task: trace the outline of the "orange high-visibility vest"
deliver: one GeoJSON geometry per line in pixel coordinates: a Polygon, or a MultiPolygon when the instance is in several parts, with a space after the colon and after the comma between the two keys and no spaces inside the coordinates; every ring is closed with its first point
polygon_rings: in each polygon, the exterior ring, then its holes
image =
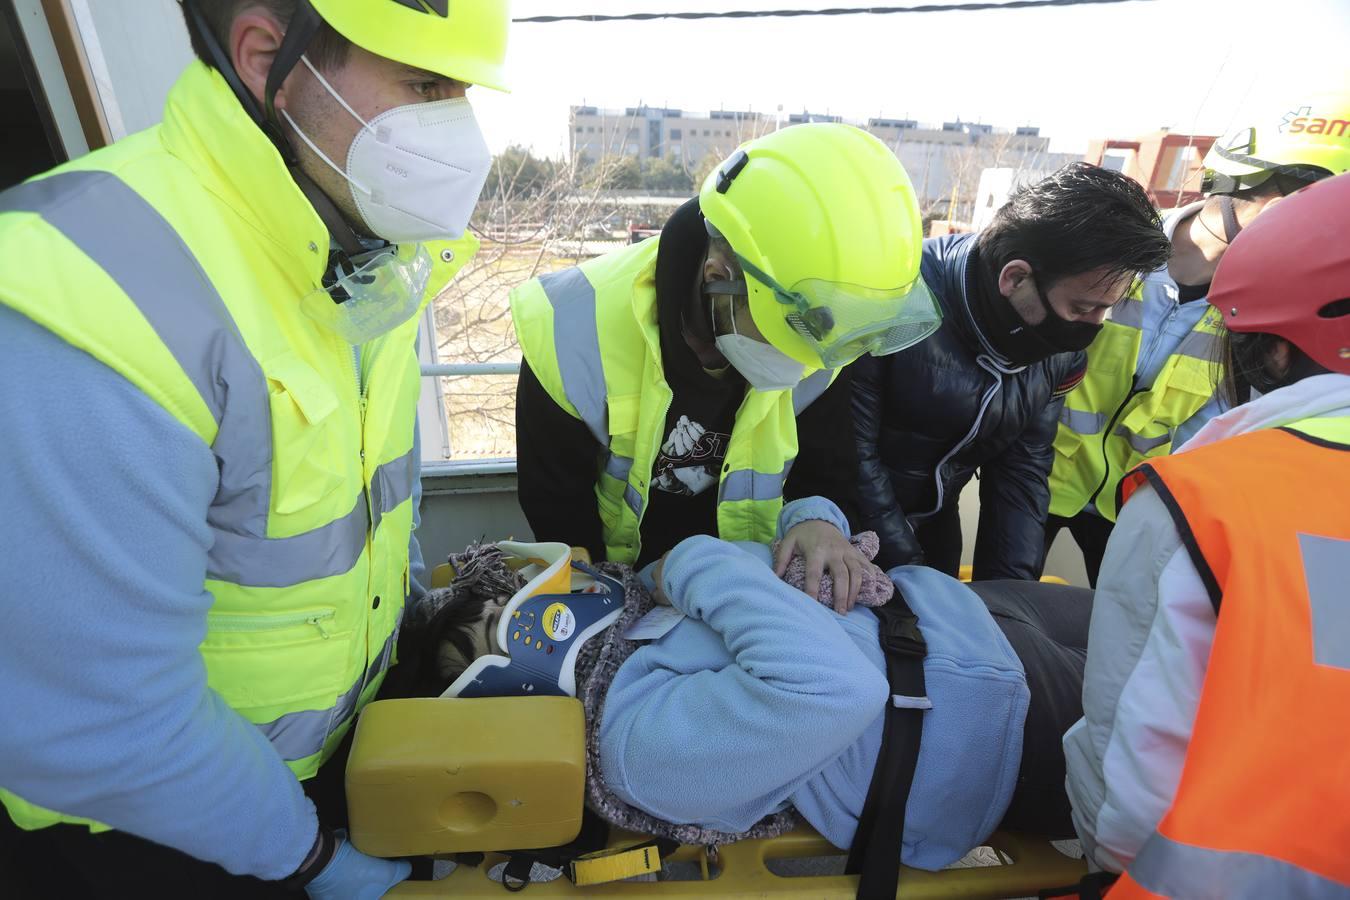
{"type": "Polygon", "coordinates": [[[1110,899],[1350,897],[1350,419],[1315,419],[1286,428],[1257,431],[1142,465],[1122,481],[1122,500],[1147,481],[1166,504],[1219,615],[1194,726],[1173,805],[1110,894],[1110,899]]]}

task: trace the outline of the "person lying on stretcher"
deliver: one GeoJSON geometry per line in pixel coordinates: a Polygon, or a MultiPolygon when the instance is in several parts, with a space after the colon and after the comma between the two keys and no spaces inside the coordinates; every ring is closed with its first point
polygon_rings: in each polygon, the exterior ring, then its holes
{"type": "MultiPolygon", "coordinates": [[[[608,563],[599,568],[625,600],[619,621],[589,639],[574,663],[574,692],[584,703],[588,735],[588,805],[614,825],[690,843],[724,843],[747,836],[767,837],[790,829],[801,816],[837,847],[850,847],[877,762],[885,708],[892,700],[874,612],[861,604],[842,615],[830,609],[828,590],[819,602],[774,575],[770,547],[695,535],[641,573],[608,563]],[[622,636],[660,601],[684,616],[653,640],[632,641],[622,636]]],[[[1057,837],[1074,835],[1064,788],[1063,730],[1081,715],[1081,684],[1092,593],[1079,588],[1027,582],[987,582],[969,586],[924,567],[898,567],[884,574],[874,567],[862,595],[879,602],[887,578],[916,615],[928,649],[924,666],[926,701],[917,768],[907,807],[902,860],[927,870],[947,866],[984,841],[999,826],[1057,837]]],[[[431,676],[428,692],[475,682],[474,660],[489,654],[523,655],[514,618],[504,631],[497,627],[508,595],[479,597],[462,589],[442,592],[434,616],[406,628],[400,656],[431,676]]],[[[780,514],[779,536],[805,518],[828,520],[849,534],[848,522],[832,502],[816,497],[793,501],[780,514]]]]}

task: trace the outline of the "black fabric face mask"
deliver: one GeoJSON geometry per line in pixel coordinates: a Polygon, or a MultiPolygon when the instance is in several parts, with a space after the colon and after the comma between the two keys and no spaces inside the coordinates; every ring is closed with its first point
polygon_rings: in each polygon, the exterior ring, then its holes
{"type": "Polygon", "coordinates": [[[1031,326],[1046,343],[1056,348],[1057,352],[1068,352],[1084,350],[1092,343],[1102,328],[1101,324],[1071,321],[1062,318],[1051,306],[1048,297],[1037,281],[1036,288],[1037,295],[1047,314],[1046,318],[1039,324],[1031,326]]]}
{"type": "Polygon", "coordinates": [[[1037,325],[1029,325],[1014,308],[1010,300],[999,292],[994,284],[989,284],[979,292],[979,304],[992,344],[1015,365],[1025,366],[1047,358],[1058,353],[1085,349],[1095,338],[1101,329],[1101,325],[1068,321],[1059,316],[1049,304],[1048,299],[1037,284],[1037,294],[1047,313],[1046,319],[1037,325]]]}

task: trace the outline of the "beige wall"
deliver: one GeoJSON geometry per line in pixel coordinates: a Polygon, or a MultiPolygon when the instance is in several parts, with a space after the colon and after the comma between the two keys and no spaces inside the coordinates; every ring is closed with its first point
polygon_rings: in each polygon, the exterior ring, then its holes
{"type": "MultiPolygon", "coordinates": [[[[1062,530],[1051,549],[1044,574],[1060,576],[1072,584],[1087,587],[1088,582],[1082,556],[1068,531],[1062,530]]],[[[972,480],[959,499],[963,536],[962,565],[970,565],[973,561],[974,541],[977,530],[979,512],[978,481],[972,480]]]]}

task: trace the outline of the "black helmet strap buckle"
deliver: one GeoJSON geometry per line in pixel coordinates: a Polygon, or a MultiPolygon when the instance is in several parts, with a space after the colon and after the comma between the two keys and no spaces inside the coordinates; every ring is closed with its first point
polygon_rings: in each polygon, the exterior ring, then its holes
{"type": "Polygon", "coordinates": [[[748,162],[748,154],[742,149],[738,149],[724,163],[719,169],[716,187],[717,192],[725,195],[734,180],[744,168],[748,162]]]}
{"type": "Polygon", "coordinates": [[[285,80],[298,63],[323,25],[323,21],[307,0],[298,0],[294,13],[268,72],[264,92],[264,129],[268,131],[288,165],[294,168],[298,158],[283,130],[275,109],[275,97],[285,80]]]}

